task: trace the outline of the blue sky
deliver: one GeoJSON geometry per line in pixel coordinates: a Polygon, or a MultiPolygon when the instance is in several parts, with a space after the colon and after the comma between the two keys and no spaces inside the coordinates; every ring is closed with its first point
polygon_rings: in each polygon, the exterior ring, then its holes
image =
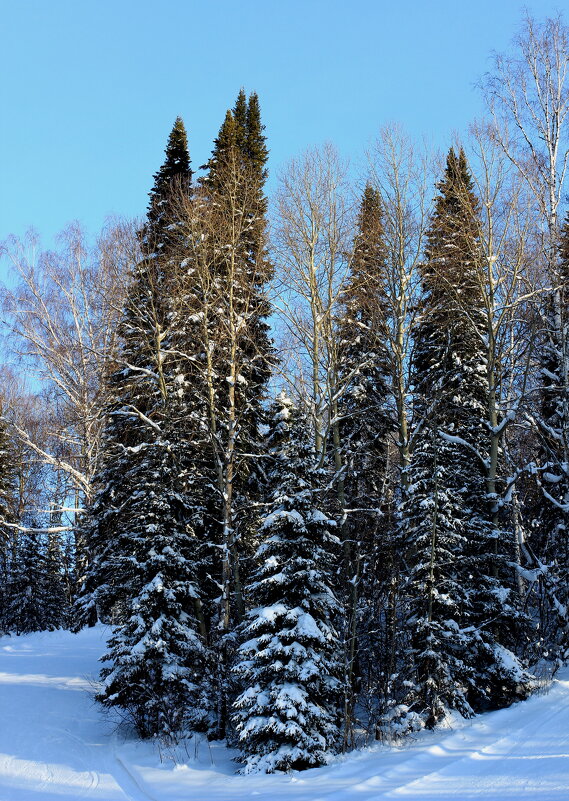
{"type": "MultiPolygon", "coordinates": [[[[258,91],[271,154],[270,167],[273,177],[283,163],[310,145],[332,140],[356,165],[381,124],[400,121],[414,137],[425,136],[436,145],[446,148],[455,132],[462,133],[483,108],[475,83],[488,67],[490,50],[505,50],[520,23],[524,4],[509,0],[197,0],[0,0],[2,43],[0,50],[0,239],[34,225],[47,243],[68,222],[76,218],[93,233],[111,212],[136,217],[144,212],[153,174],[161,164],[166,139],[176,115],[182,115],[188,129],[193,166],[205,163],[226,108],[232,106],[239,88],[258,91]]],[[[552,14],[565,3],[531,0],[524,5],[539,18],[552,14]]]]}

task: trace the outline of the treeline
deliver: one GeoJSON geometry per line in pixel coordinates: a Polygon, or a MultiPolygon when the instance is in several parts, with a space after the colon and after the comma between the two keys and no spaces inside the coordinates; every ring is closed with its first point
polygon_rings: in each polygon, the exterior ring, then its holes
{"type": "Polygon", "coordinates": [[[441,160],[420,151],[394,126],[380,132],[361,191],[349,184],[347,168],[331,146],[311,150],[284,169],[270,207],[265,193],[268,153],[257,95],[241,92],[224,119],[208,163],[195,177],[181,118],[174,123],[143,224],[110,223],[92,249],[77,228],[68,229],[58,251],[30,259],[26,241],[6,243],[21,281],[3,294],[11,347],[34,377],[27,390],[7,369],[0,436],[1,628],[8,632],[112,623],[98,697],[105,706],[123,709],[141,736],[175,739],[193,731],[238,742],[246,772],[310,768],[370,738],[389,738],[437,724],[452,708],[467,717],[527,697],[544,671],[552,672],[569,656],[569,217],[563,222],[569,100],[569,33],[560,18],[539,23],[527,18],[512,57],[499,56],[483,84],[490,117],[441,160]]]}

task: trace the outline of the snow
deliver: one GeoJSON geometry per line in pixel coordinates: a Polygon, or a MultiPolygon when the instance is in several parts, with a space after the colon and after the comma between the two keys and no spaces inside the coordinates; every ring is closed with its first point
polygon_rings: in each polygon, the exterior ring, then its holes
{"type": "Polygon", "coordinates": [[[285,775],[236,775],[235,752],[201,738],[174,749],[161,748],[158,744],[129,739],[116,731],[116,723],[93,702],[94,681],[109,630],[98,626],[76,634],[59,632],[0,638],[0,707],[3,716],[0,731],[0,801],[150,801],[241,801],[254,798],[263,801],[377,801],[400,798],[406,801],[484,800],[489,801],[565,801],[569,795],[569,668],[554,682],[550,693],[536,696],[513,707],[466,721],[454,716],[436,732],[422,732],[398,747],[375,746],[336,760],[326,767],[285,775]]]}

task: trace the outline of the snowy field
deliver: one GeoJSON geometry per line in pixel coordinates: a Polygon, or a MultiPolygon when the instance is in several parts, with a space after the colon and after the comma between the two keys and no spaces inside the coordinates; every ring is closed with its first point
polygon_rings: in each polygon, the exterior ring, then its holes
{"type": "Polygon", "coordinates": [[[564,673],[547,695],[537,696],[510,709],[485,715],[469,722],[455,721],[454,727],[422,735],[401,748],[376,747],[336,761],[329,767],[283,776],[235,776],[231,753],[221,746],[200,741],[177,753],[162,752],[151,743],[126,742],[115,733],[115,726],[92,701],[91,693],[107,631],[102,626],[76,635],[65,632],[0,638],[0,801],[73,801],[80,798],[101,801],[213,801],[285,801],[378,801],[382,799],[401,799],[405,801],[486,800],[568,801],[569,797],[569,670],[564,673]]]}

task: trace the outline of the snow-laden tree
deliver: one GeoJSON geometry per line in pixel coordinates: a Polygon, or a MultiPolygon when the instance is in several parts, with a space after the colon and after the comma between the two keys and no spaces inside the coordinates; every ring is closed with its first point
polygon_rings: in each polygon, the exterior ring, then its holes
{"type": "Polygon", "coordinates": [[[14,461],[14,456],[6,420],[0,417],[0,631],[5,631],[7,627],[7,605],[9,601],[8,585],[10,562],[10,554],[14,531],[13,525],[15,520],[14,509],[15,483],[16,473],[14,461]]]}
{"type": "Polygon", "coordinates": [[[141,736],[177,737],[183,729],[207,726],[207,703],[203,694],[205,653],[196,618],[197,589],[194,560],[196,537],[192,526],[188,493],[176,375],[170,360],[173,279],[179,268],[181,236],[176,219],[178,194],[190,191],[191,174],[184,123],[178,118],[169,138],[164,165],[156,175],[146,224],[141,233],[143,259],[134,270],[120,326],[121,347],[118,356],[118,367],[110,378],[112,399],[107,410],[102,467],[98,480],[100,489],[87,516],[93,559],[84,605],[86,612],[93,608],[117,625],[103,661],[111,663],[102,670],[103,685],[98,697],[105,705],[126,708],[141,736]]]}
{"type": "Polygon", "coordinates": [[[385,296],[386,262],[387,255],[383,235],[381,200],[378,191],[368,184],[362,198],[348,280],[341,293],[342,311],[336,334],[339,341],[339,397],[338,402],[340,441],[340,449],[347,469],[343,485],[352,505],[375,508],[383,490],[385,472],[388,431],[393,427],[392,414],[390,407],[391,362],[387,344],[388,304],[385,296]]]}
{"type": "Polygon", "coordinates": [[[401,548],[407,562],[400,678],[405,706],[398,710],[419,716],[421,723],[432,728],[450,707],[467,716],[486,707],[505,705],[522,696],[527,678],[513,652],[521,616],[515,607],[512,570],[507,563],[513,559],[513,543],[507,531],[496,531],[492,523],[492,508],[486,482],[489,444],[487,414],[488,375],[483,343],[484,322],[479,270],[478,206],[463,150],[457,155],[451,148],[428,234],[422,274],[423,295],[420,306],[413,364],[415,386],[414,401],[415,430],[412,458],[408,471],[408,488],[402,508],[401,548]]]}
{"type": "Polygon", "coordinates": [[[64,545],[61,539],[61,535],[55,531],[48,531],[45,537],[44,553],[43,598],[43,611],[46,623],[45,628],[54,629],[68,627],[70,623],[70,611],[69,601],[66,591],[64,571],[65,562],[64,545]]]}
{"type": "MultiPolygon", "coordinates": [[[[267,257],[265,235],[267,202],[264,194],[267,152],[257,95],[253,94],[247,99],[242,89],[232,111],[228,110],[215,142],[203,186],[206,202],[214,213],[202,215],[202,234],[210,251],[210,258],[200,282],[209,284],[204,303],[193,311],[200,315],[208,314],[209,328],[202,343],[203,349],[211,351],[206,380],[210,390],[209,424],[216,478],[211,519],[221,521],[217,551],[223,553],[219,583],[223,585],[222,600],[218,613],[221,629],[227,631],[232,622],[240,620],[244,611],[241,582],[243,548],[251,554],[251,538],[257,522],[254,505],[262,496],[264,479],[260,456],[262,447],[261,427],[266,423],[265,403],[268,383],[275,359],[267,322],[271,309],[267,296],[267,283],[272,274],[272,265],[267,257]]],[[[217,564],[211,575],[219,573],[217,564]]],[[[220,596],[215,586],[215,598],[220,596]]]]}
{"type": "Polygon", "coordinates": [[[325,763],[337,745],[339,730],[340,649],[335,621],[340,608],[332,590],[337,543],[334,522],[319,510],[320,502],[313,488],[317,469],[307,426],[299,411],[283,393],[272,407],[272,428],[269,437],[271,500],[261,531],[262,540],[255,557],[256,570],[248,591],[252,607],[240,629],[241,641],[235,671],[244,688],[234,704],[236,726],[245,763],[244,772],[271,772],[314,767],[325,763]]]}
{"type": "Polygon", "coordinates": [[[58,627],[51,624],[46,617],[44,587],[45,569],[45,555],[42,545],[41,535],[33,529],[19,531],[13,535],[9,555],[6,600],[4,613],[6,630],[18,634],[52,629],[58,627]]]}
{"type": "MultiPolygon", "coordinates": [[[[384,240],[381,199],[378,191],[368,184],[362,198],[348,279],[341,294],[342,314],[337,326],[338,357],[337,400],[335,404],[336,420],[332,427],[332,441],[339,501],[342,517],[340,529],[343,546],[343,586],[345,641],[345,745],[350,742],[357,681],[356,666],[360,634],[366,637],[367,650],[371,651],[369,639],[364,632],[369,628],[377,629],[378,621],[368,615],[362,616],[362,592],[366,597],[363,603],[369,610],[373,595],[377,596],[379,587],[390,583],[391,539],[388,527],[386,482],[388,465],[388,436],[394,425],[392,394],[392,367],[388,342],[389,305],[386,296],[386,250],[384,240]]],[[[376,652],[368,654],[367,664],[378,657],[376,652]]]]}
{"type": "Polygon", "coordinates": [[[544,341],[540,351],[540,405],[534,417],[540,450],[536,474],[541,491],[536,514],[533,521],[533,546],[540,562],[529,567],[539,567],[538,574],[543,590],[541,622],[544,627],[540,634],[549,658],[566,659],[569,654],[569,389],[569,213],[560,232],[558,258],[555,265],[553,278],[554,288],[545,298],[544,341]]]}
{"type": "Polygon", "coordinates": [[[120,347],[114,370],[108,380],[108,402],[105,408],[102,454],[96,479],[97,491],[82,524],[91,562],[78,605],[79,622],[94,622],[97,616],[109,619],[120,614],[121,603],[137,591],[130,583],[132,564],[132,547],[128,544],[136,539],[130,531],[132,515],[144,520],[144,500],[136,487],[152,481],[152,463],[162,464],[161,449],[171,449],[164,428],[169,425],[169,408],[172,404],[166,374],[170,308],[169,280],[174,267],[171,247],[175,228],[171,198],[183,186],[187,192],[191,178],[186,133],[182,122],[178,117],[169,138],[165,162],[155,176],[146,223],[140,234],[144,258],[133,269],[119,327],[120,347]]]}
{"type": "Polygon", "coordinates": [[[25,486],[30,480],[28,462],[30,458],[30,451],[16,439],[11,425],[4,417],[0,420],[0,629],[18,634],[59,628],[67,623],[68,604],[65,592],[60,534],[56,529],[51,531],[41,525],[45,522],[41,515],[35,516],[26,509],[24,501],[31,488],[25,486]]]}
{"type": "Polygon", "coordinates": [[[215,673],[218,737],[224,737],[228,719],[229,671],[234,643],[234,628],[244,615],[243,572],[251,562],[258,525],[259,505],[264,491],[263,432],[266,422],[266,395],[274,357],[267,320],[271,310],[265,289],[272,270],[265,247],[266,203],[264,192],[267,152],[256,94],[248,98],[241,90],[233,110],[228,110],[216,140],[205,176],[189,197],[180,197],[183,236],[181,266],[173,293],[173,323],[169,349],[175,364],[180,430],[184,440],[184,457],[181,464],[187,476],[188,494],[192,502],[191,517],[199,546],[195,558],[200,589],[200,623],[218,663],[215,673]]]}
{"type": "Polygon", "coordinates": [[[120,544],[130,549],[117,557],[117,563],[122,565],[121,574],[125,574],[125,561],[131,560],[131,588],[137,590],[125,601],[122,623],[114,629],[104,661],[111,663],[102,670],[102,687],[97,698],[107,706],[118,706],[128,711],[140,735],[176,738],[182,731],[207,729],[210,724],[208,709],[211,705],[205,694],[204,675],[207,655],[195,620],[195,600],[198,596],[194,580],[193,555],[196,541],[184,519],[184,502],[176,491],[177,467],[168,449],[158,442],[155,448],[145,447],[146,464],[132,477],[137,481],[131,508],[130,525],[120,539],[120,544]]]}

